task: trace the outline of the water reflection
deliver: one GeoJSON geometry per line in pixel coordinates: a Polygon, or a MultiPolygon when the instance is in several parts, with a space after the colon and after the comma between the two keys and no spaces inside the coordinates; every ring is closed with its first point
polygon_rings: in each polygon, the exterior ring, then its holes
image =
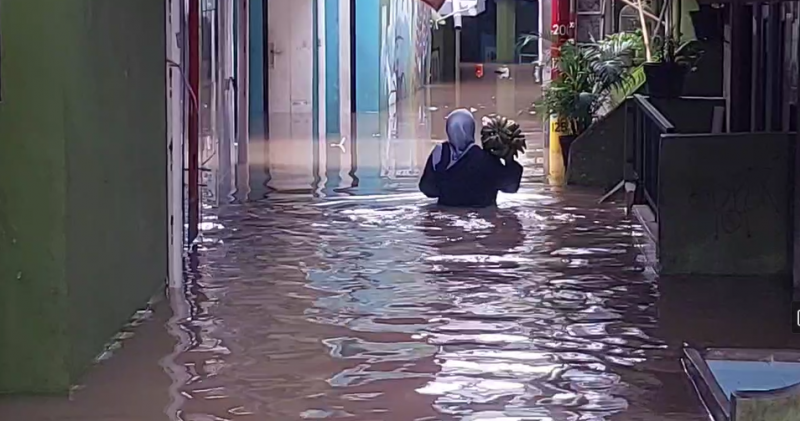
{"type": "MultiPolygon", "coordinates": [[[[417,192],[415,170],[421,167],[446,112],[429,111],[427,117],[398,122],[398,136],[382,140],[380,116],[359,116],[351,138],[312,140],[311,136],[256,140],[247,145],[249,161],[236,168],[231,204],[205,208],[202,239],[190,262],[186,289],[171,294],[174,316],[167,325],[178,345],[158,346],[143,333],[137,359],[112,359],[102,373],[109,379],[76,398],[84,412],[73,412],[74,419],[96,419],[109,395],[139,403],[119,417],[155,420],[166,406],[166,419],[187,421],[336,419],[371,420],[707,420],[677,362],[677,348],[665,339],[658,313],[659,298],[655,275],[636,248],[642,231],[624,220],[621,208],[595,205],[596,193],[554,191],[540,184],[535,161],[521,160],[526,167],[521,192],[499,196],[497,208],[473,210],[439,208],[417,192]],[[168,372],[172,385],[115,374],[168,372]]],[[[70,404],[21,404],[0,406],[2,419],[49,419],[70,404]]],[[[113,419],[114,410],[109,409],[99,419],[113,419]]]]}
{"type": "Polygon", "coordinates": [[[205,231],[192,298],[200,312],[184,323],[184,330],[194,332],[196,345],[175,360],[193,374],[181,389],[184,419],[359,419],[404,420],[487,419],[554,420],[633,419],[692,420],[705,418],[678,366],[676,350],[657,337],[656,279],[636,248],[639,229],[624,221],[622,211],[614,206],[596,208],[593,195],[559,193],[533,182],[529,172],[518,195],[501,195],[497,208],[474,210],[440,208],[416,192],[416,177],[381,178],[377,162],[367,160],[361,180],[379,179],[380,187],[337,191],[343,172],[328,160],[320,195],[271,195],[269,200],[231,205],[217,210],[215,230],[205,231]]]}

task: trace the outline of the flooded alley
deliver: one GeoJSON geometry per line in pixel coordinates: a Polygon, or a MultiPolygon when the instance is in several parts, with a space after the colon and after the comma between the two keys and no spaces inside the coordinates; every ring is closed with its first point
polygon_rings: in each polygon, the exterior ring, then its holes
{"type": "MultiPolygon", "coordinates": [[[[344,140],[274,139],[250,146],[250,160],[229,183],[236,188],[232,198],[209,196],[217,202],[205,204],[199,249],[191,255],[186,288],[155,304],[108,349],[111,356],[92,370],[70,398],[16,398],[0,400],[0,420],[175,421],[284,421],[310,419],[384,420],[534,420],[573,421],[606,420],[691,421],[708,419],[678,361],[681,334],[666,333],[661,317],[667,317],[656,274],[645,256],[643,230],[626,219],[621,205],[595,203],[602,192],[554,188],[543,183],[542,142],[536,115],[519,114],[530,140],[522,188],[518,194],[501,194],[497,208],[476,210],[438,208],[418,191],[417,180],[435,138],[443,136],[443,118],[452,105],[445,87],[429,102],[401,111],[396,130],[384,139],[378,126],[356,129],[357,135],[344,140]]],[[[471,91],[487,103],[463,94],[462,103],[477,111],[498,107],[481,86],[471,91]]],[[[688,322],[673,311],[670,317],[680,328],[688,322]]],[[[768,309],[775,300],[766,299],[758,303],[768,309]]]]}

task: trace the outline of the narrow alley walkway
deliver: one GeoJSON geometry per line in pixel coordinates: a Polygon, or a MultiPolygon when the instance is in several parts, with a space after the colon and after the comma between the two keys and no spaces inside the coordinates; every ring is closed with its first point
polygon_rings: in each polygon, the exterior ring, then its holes
{"type": "MultiPolygon", "coordinates": [[[[122,334],[112,357],[93,369],[71,398],[14,398],[0,401],[0,420],[163,421],[286,421],[306,419],[398,420],[610,420],[687,421],[708,419],[678,363],[678,343],[664,333],[656,275],[640,253],[641,229],[627,221],[619,205],[595,205],[598,192],[554,189],[542,184],[541,143],[536,116],[519,115],[530,135],[523,187],[517,195],[501,195],[498,209],[448,210],[436,208],[417,191],[417,179],[435,137],[441,136],[452,89],[440,86],[418,109],[423,113],[400,114],[397,132],[390,140],[362,132],[354,142],[323,141],[313,147],[310,139],[278,139],[250,157],[248,168],[239,168],[237,204],[205,208],[202,241],[192,258],[186,290],[157,305],[130,334],[122,334]],[[405,137],[407,128],[429,125],[430,137],[405,137]]],[[[480,113],[497,106],[489,90],[472,90],[483,102],[464,94],[461,102],[480,113]]]]}

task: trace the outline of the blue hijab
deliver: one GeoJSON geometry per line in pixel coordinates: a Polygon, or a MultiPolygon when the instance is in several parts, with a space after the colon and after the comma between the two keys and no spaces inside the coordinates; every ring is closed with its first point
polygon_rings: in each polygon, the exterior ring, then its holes
{"type": "Polygon", "coordinates": [[[444,153],[444,148],[447,147],[450,151],[450,159],[445,170],[450,168],[461,158],[466,155],[469,149],[477,146],[475,142],[475,131],[476,125],[475,120],[471,112],[466,109],[457,109],[448,115],[446,122],[446,133],[448,138],[448,142],[436,146],[432,153],[433,165],[434,170],[441,170],[440,166],[444,153]]]}

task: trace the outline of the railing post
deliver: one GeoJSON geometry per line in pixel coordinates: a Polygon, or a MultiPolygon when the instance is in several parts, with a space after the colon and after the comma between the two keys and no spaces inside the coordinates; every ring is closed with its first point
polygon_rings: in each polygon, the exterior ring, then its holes
{"type": "Polygon", "coordinates": [[[636,182],[635,169],[635,137],[636,133],[635,128],[635,107],[631,105],[631,101],[626,101],[623,103],[625,119],[623,151],[624,155],[623,181],[628,182],[636,182]]]}

